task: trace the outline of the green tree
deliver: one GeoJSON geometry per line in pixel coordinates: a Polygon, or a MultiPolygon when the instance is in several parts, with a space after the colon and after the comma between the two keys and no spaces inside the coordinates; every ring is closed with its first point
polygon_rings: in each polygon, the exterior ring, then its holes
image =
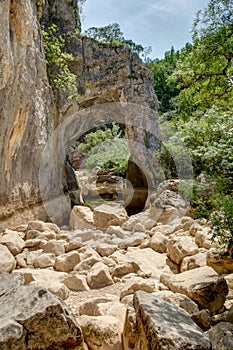
{"type": "Polygon", "coordinates": [[[118,23],[113,23],[103,27],[92,27],[86,30],[84,33],[86,36],[94,39],[102,43],[114,46],[120,46],[125,45],[129,46],[132,51],[137,53],[139,56],[141,53],[142,59],[143,57],[145,61],[149,58],[148,57],[151,52],[151,47],[144,47],[140,44],[136,44],[133,40],[129,39],[125,39],[124,36],[123,32],[122,32],[118,23]]]}
{"type": "Polygon", "coordinates": [[[233,4],[232,0],[210,0],[206,9],[197,13],[194,23],[192,32],[193,36],[193,46],[190,53],[177,62],[177,66],[176,70],[173,74],[173,80],[181,87],[185,85],[188,89],[183,89],[176,100],[178,108],[187,100],[187,94],[192,101],[192,109],[183,110],[184,117],[189,118],[188,114],[193,111],[198,111],[203,112],[214,105],[217,105],[222,107],[232,105],[233,95],[232,83],[233,69],[233,4]]]}

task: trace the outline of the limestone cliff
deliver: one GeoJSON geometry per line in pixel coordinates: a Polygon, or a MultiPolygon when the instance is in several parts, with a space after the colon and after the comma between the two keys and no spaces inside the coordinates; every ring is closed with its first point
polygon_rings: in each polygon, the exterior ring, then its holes
{"type": "MultiPolygon", "coordinates": [[[[41,200],[38,175],[42,151],[54,129],[72,113],[92,106],[110,102],[135,103],[157,110],[151,75],[136,54],[131,52],[128,47],[106,47],[88,38],[75,36],[74,31],[80,23],[73,1],[57,0],[2,0],[0,4],[0,117],[1,124],[0,137],[1,144],[0,173],[0,221],[8,220],[15,224],[29,217],[38,217],[46,219],[41,200]],[[77,76],[77,86],[78,96],[77,103],[72,104],[63,97],[59,96],[56,107],[53,103],[52,92],[48,82],[39,19],[46,27],[56,22],[60,33],[66,38],[66,50],[72,53],[75,58],[70,67],[77,76]]],[[[127,131],[128,137],[144,143],[144,134],[137,131],[129,124],[127,131]]],[[[143,115],[132,116],[137,119],[139,126],[143,124],[143,115]]],[[[158,124],[153,114],[153,128],[158,131],[158,124]]]]}

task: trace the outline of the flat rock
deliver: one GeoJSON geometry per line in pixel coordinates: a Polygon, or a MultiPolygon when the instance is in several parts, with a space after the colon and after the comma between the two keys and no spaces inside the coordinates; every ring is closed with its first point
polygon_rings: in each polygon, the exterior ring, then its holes
{"type": "Polygon", "coordinates": [[[207,266],[187,271],[176,275],[166,274],[161,275],[160,281],[171,290],[176,293],[185,294],[198,304],[200,308],[209,310],[211,314],[214,314],[222,311],[226,298],[228,292],[228,288],[226,280],[222,277],[217,275],[215,271],[211,268],[207,266]]]}
{"type": "Polygon", "coordinates": [[[125,255],[125,259],[128,259],[128,261],[133,261],[137,263],[141,270],[145,275],[151,276],[157,279],[159,279],[162,272],[170,272],[170,269],[167,264],[167,257],[165,254],[161,254],[156,252],[152,249],[150,248],[146,248],[142,249],[135,247],[131,247],[133,248],[128,248],[128,249],[125,255]]]}
{"type": "Polygon", "coordinates": [[[150,349],[173,350],[187,349],[198,350],[203,350],[212,349],[208,338],[201,330],[191,319],[185,311],[172,304],[156,298],[154,295],[139,291],[134,295],[134,305],[136,312],[136,317],[139,331],[139,335],[135,349],[150,349]]]}
{"type": "Polygon", "coordinates": [[[23,277],[19,274],[3,274],[0,278],[0,288],[1,292],[0,301],[0,349],[7,349],[21,350],[34,349],[44,350],[52,348],[57,349],[72,347],[78,350],[83,350],[83,339],[81,330],[75,318],[69,309],[63,301],[55,296],[45,289],[31,285],[30,286],[24,285],[23,277]]]}
{"type": "Polygon", "coordinates": [[[154,293],[155,297],[171,303],[174,305],[183,309],[191,315],[191,314],[196,313],[200,310],[199,309],[196,303],[191,300],[190,298],[183,294],[177,293],[173,293],[172,291],[164,290],[162,291],[158,291],[154,293]]]}

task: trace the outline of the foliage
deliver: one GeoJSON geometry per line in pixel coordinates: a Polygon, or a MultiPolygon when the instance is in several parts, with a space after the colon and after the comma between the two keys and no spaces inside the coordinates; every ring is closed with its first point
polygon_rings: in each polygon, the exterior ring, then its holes
{"type": "Polygon", "coordinates": [[[63,51],[65,43],[64,39],[61,35],[57,36],[57,26],[54,24],[46,30],[42,30],[44,43],[44,49],[47,63],[48,71],[48,75],[51,85],[57,89],[63,91],[71,91],[76,89],[76,75],[71,72],[68,66],[68,62],[73,61],[73,56],[68,53],[63,51]]]}
{"type": "MultiPolygon", "coordinates": [[[[197,13],[194,23],[192,32],[193,36],[193,46],[190,53],[177,62],[176,70],[173,74],[173,80],[180,86],[187,86],[187,89],[182,90],[176,104],[181,105],[186,98],[187,94],[192,97],[192,108],[201,112],[205,112],[209,108],[215,105],[222,107],[232,105],[233,93],[232,85],[233,69],[233,5],[232,0],[223,0],[221,1],[211,0],[205,10],[197,13]]],[[[189,113],[193,111],[189,108],[186,113],[186,119],[190,117],[189,113]]]]}
{"type": "Polygon", "coordinates": [[[137,44],[130,39],[125,39],[123,34],[118,23],[113,23],[103,27],[92,27],[86,30],[84,34],[88,37],[95,39],[93,40],[98,40],[100,43],[112,46],[120,46],[125,45],[129,46],[132,51],[137,53],[138,55],[141,54],[145,61],[148,59],[148,56],[151,52],[151,47],[143,47],[142,45],[138,44],[137,44]]]}
{"type": "Polygon", "coordinates": [[[229,197],[224,197],[221,201],[219,207],[217,211],[213,212],[210,218],[210,223],[212,227],[211,231],[213,240],[217,240],[220,246],[229,249],[233,246],[233,198],[229,197]]]}
{"type": "Polygon", "coordinates": [[[128,144],[123,135],[121,127],[117,123],[112,123],[112,125],[106,125],[92,132],[85,135],[82,140],[78,147],[78,151],[86,153],[87,155],[85,159],[85,167],[88,169],[92,169],[99,165],[102,168],[113,168],[116,174],[123,175],[127,168],[128,161],[129,155],[128,144]]]}

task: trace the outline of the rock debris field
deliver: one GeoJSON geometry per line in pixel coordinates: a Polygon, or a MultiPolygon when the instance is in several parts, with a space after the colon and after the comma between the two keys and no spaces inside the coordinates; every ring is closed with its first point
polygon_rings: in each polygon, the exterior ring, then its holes
{"type": "Polygon", "coordinates": [[[198,349],[233,350],[233,266],[232,259],[222,254],[211,240],[210,231],[206,220],[193,220],[185,211],[185,202],[176,190],[175,183],[170,181],[160,186],[157,198],[144,212],[128,217],[124,208],[113,204],[104,204],[92,210],[83,206],[77,206],[73,208],[70,219],[70,228],[60,228],[54,224],[40,221],[32,221],[18,227],[5,229],[0,236],[0,350],[10,349],[15,350],[64,349],[91,350],[198,349]]]}

